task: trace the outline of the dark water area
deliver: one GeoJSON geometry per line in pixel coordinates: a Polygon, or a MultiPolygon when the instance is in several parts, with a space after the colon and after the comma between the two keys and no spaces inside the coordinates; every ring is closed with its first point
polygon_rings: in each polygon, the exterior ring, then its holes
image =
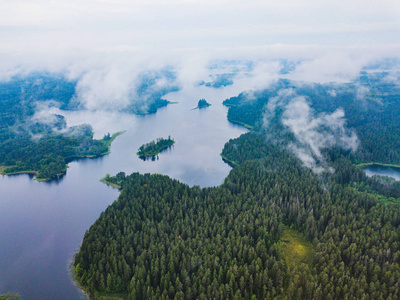
{"type": "Polygon", "coordinates": [[[367,176],[371,177],[375,175],[386,176],[392,177],[393,178],[397,180],[397,181],[400,180],[400,168],[389,167],[387,166],[373,165],[365,168],[364,169],[365,172],[367,176]]]}
{"type": "Polygon", "coordinates": [[[70,125],[86,122],[94,125],[96,137],[101,137],[105,132],[128,131],[116,139],[112,145],[111,154],[97,159],[83,159],[71,162],[65,176],[54,182],[37,182],[27,175],[9,176],[0,176],[0,294],[8,292],[17,292],[25,299],[81,299],[85,296],[74,286],[68,272],[68,265],[74,253],[78,249],[84,234],[100,215],[118,196],[120,192],[98,181],[108,173],[114,175],[119,172],[162,173],[190,185],[213,186],[221,184],[231,169],[219,156],[224,144],[231,138],[235,138],[248,130],[230,123],[226,119],[227,109],[221,104],[225,97],[221,95],[213,97],[206,94],[195,96],[177,93],[168,100],[181,102],[159,110],[156,114],[142,117],[104,113],[85,113],[81,112],[65,114],[70,125]],[[160,137],[170,136],[176,140],[175,144],[158,155],[158,159],[146,161],[140,160],[136,153],[140,145],[160,137]],[[206,98],[213,106],[200,110],[191,110],[200,98],[206,98]]]}

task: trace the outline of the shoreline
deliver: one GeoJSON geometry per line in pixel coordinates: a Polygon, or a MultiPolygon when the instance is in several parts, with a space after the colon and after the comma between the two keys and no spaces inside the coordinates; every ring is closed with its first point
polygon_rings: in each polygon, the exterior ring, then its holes
{"type": "Polygon", "coordinates": [[[233,120],[228,118],[228,121],[235,124],[241,125],[250,130],[254,129],[254,126],[252,126],[248,124],[238,121],[233,120]]]}
{"type": "MultiPolygon", "coordinates": [[[[108,141],[104,141],[106,142],[106,146],[109,147],[110,147],[113,141],[119,136],[127,132],[125,131],[127,130],[122,130],[124,131],[120,131],[113,134],[112,135],[108,141]]],[[[108,152],[107,153],[107,154],[110,153],[110,148],[108,152]]],[[[103,155],[102,153],[101,155],[103,155]]]]}
{"type": "MultiPolygon", "coordinates": [[[[66,167],[61,173],[60,173],[56,175],[61,176],[65,175],[68,167],[68,163],[69,163],[75,160],[84,159],[93,159],[97,158],[102,157],[111,153],[111,149],[110,148],[113,141],[119,136],[125,133],[127,131],[125,130],[114,133],[109,140],[105,141],[107,148],[108,146],[108,151],[102,153],[98,155],[92,155],[74,156],[63,158],[65,159],[66,167]]],[[[12,176],[13,175],[20,175],[25,174],[32,175],[34,176],[33,180],[35,180],[39,182],[46,182],[51,181],[56,179],[54,178],[37,178],[38,172],[39,171],[31,170],[25,170],[8,173],[6,173],[7,168],[11,167],[13,166],[0,166],[0,175],[12,176]]]]}
{"type": "Polygon", "coordinates": [[[11,166],[7,166],[7,167],[4,168],[5,169],[0,171],[0,175],[16,175],[27,174],[37,176],[37,171],[30,170],[22,171],[18,171],[10,173],[5,173],[4,170],[8,167],[12,167],[11,166]]]}
{"type": "Polygon", "coordinates": [[[190,109],[193,110],[200,110],[204,108],[207,108],[211,106],[211,104],[207,104],[209,105],[199,107],[198,105],[197,107],[190,109]]]}
{"type": "Polygon", "coordinates": [[[68,266],[69,273],[73,284],[77,287],[88,300],[94,299],[109,300],[121,300],[125,299],[126,295],[120,294],[101,294],[95,291],[93,296],[96,298],[91,298],[89,292],[86,287],[82,286],[76,276],[74,262],[75,253],[72,257],[70,262],[68,266]]]}
{"type": "Polygon", "coordinates": [[[229,165],[233,168],[234,167],[239,166],[239,163],[231,160],[226,157],[221,153],[220,155],[223,161],[229,165]]]}
{"type": "Polygon", "coordinates": [[[400,165],[393,164],[389,164],[376,162],[371,162],[367,163],[355,164],[356,167],[360,167],[362,168],[372,166],[373,166],[390,167],[398,169],[400,169],[400,165]]]}
{"type": "Polygon", "coordinates": [[[158,152],[154,154],[150,154],[146,153],[142,154],[139,154],[139,152],[135,153],[140,157],[151,157],[156,156],[162,152],[164,150],[170,147],[175,144],[175,141],[173,141],[173,143],[169,145],[165,146],[158,150],[158,152]]]}
{"type": "MultiPolygon", "coordinates": [[[[69,276],[73,284],[74,285],[79,289],[86,298],[88,300],[90,300],[89,294],[81,287],[77,279],[76,280],[76,276],[74,264],[74,259],[77,252],[74,252],[74,253],[70,259],[69,263],[67,268],[70,276],[69,276]]],[[[75,251],[77,251],[76,249],[75,251]]]]}
{"type": "Polygon", "coordinates": [[[101,182],[107,185],[117,189],[119,190],[123,189],[121,188],[123,187],[117,184],[115,184],[106,180],[104,179],[106,178],[102,178],[101,180],[100,178],[100,182],[101,182]]]}
{"type": "MultiPolygon", "coordinates": [[[[39,171],[27,170],[19,171],[8,173],[7,173],[3,171],[7,169],[7,167],[11,167],[9,166],[8,166],[5,168],[1,168],[0,175],[8,176],[21,175],[25,174],[35,176],[31,179],[38,181],[39,182],[46,182],[51,181],[56,179],[47,178],[37,178],[38,172],[39,171]]],[[[66,169],[69,167],[67,166],[65,170],[64,169],[62,173],[57,174],[58,176],[62,176],[66,174],[66,169]]]]}

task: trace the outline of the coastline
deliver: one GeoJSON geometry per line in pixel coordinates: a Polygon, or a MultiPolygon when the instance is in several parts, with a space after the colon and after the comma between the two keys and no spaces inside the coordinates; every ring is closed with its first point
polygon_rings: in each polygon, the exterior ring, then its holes
{"type": "MultiPolygon", "coordinates": [[[[106,142],[106,146],[109,147],[110,147],[113,141],[119,136],[127,132],[125,131],[127,130],[122,130],[124,131],[115,132],[117,133],[112,134],[111,138],[107,141],[104,142],[106,142]]],[[[110,148],[109,150],[106,154],[111,153],[110,152],[110,148]]],[[[105,154],[101,154],[101,155],[105,155],[105,154]]]]}
{"type": "Polygon", "coordinates": [[[158,150],[154,152],[141,154],[139,152],[135,153],[140,157],[152,157],[157,155],[161,153],[163,150],[168,148],[175,144],[175,141],[173,141],[173,143],[169,145],[164,146],[158,150]]]}
{"type": "Polygon", "coordinates": [[[400,165],[393,164],[389,164],[376,162],[371,162],[367,163],[363,163],[354,165],[361,168],[372,166],[375,166],[390,167],[398,169],[400,169],[400,165]]]}
{"type": "Polygon", "coordinates": [[[191,110],[195,110],[200,109],[198,110],[205,108],[207,108],[211,106],[211,104],[207,104],[209,105],[201,106],[200,107],[198,106],[196,107],[191,109],[191,110]]]}
{"type": "Polygon", "coordinates": [[[255,127],[248,124],[238,121],[233,120],[229,118],[228,117],[228,121],[235,124],[241,125],[250,130],[251,130],[255,127]]]}
{"type": "Polygon", "coordinates": [[[104,178],[100,179],[101,182],[107,185],[117,189],[119,190],[123,189],[121,188],[123,187],[117,184],[112,183],[106,180],[104,179],[106,178],[104,178]]]}
{"type": "MultiPolygon", "coordinates": [[[[80,159],[87,159],[85,158],[93,159],[101,157],[107,155],[111,153],[111,149],[110,148],[113,141],[120,135],[124,134],[126,131],[127,130],[121,131],[115,133],[111,136],[109,140],[105,141],[108,151],[102,153],[98,155],[88,155],[76,156],[66,157],[65,160],[66,164],[75,160],[80,159]]],[[[55,179],[50,178],[37,178],[38,172],[39,171],[31,170],[25,170],[8,173],[6,172],[7,168],[11,167],[13,166],[0,166],[0,175],[5,175],[9,176],[14,175],[20,175],[25,174],[32,175],[35,177],[32,179],[41,182],[45,182],[53,180],[55,179]]],[[[65,175],[68,167],[68,164],[65,169],[57,175],[60,176],[65,175]]]]}
{"type": "Polygon", "coordinates": [[[70,262],[68,266],[69,273],[73,284],[81,291],[83,295],[85,295],[88,300],[92,299],[111,300],[121,300],[125,299],[125,295],[121,294],[101,294],[97,292],[94,292],[94,298],[91,298],[90,293],[87,289],[86,287],[82,286],[76,276],[76,274],[74,264],[74,258],[76,254],[76,252],[72,257],[70,262]]]}
{"type": "Polygon", "coordinates": [[[221,153],[220,155],[223,161],[232,167],[232,168],[239,165],[239,163],[231,160],[229,159],[221,153]]]}

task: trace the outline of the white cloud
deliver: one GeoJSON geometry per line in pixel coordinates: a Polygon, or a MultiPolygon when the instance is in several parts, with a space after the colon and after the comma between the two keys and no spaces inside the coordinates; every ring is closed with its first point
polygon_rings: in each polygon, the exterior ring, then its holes
{"type": "Polygon", "coordinates": [[[289,128],[297,140],[297,144],[291,144],[290,147],[299,158],[303,162],[305,166],[310,168],[317,172],[321,171],[319,163],[324,161],[321,150],[337,146],[343,149],[355,151],[358,146],[358,139],[354,131],[350,131],[345,128],[346,121],[344,111],[340,108],[330,114],[323,114],[315,115],[315,114],[303,96],[296,96],[291,100],[289,104],[285,106],[285,110],[282,119],[282,123],[289,128]]]}
{"type": "Polygon", "coordinates": [[[311,0],[266,1],[254,0],[247,1],[209,0],[194,0],[190,1],[176,0],[163,1],[159,0],[122,1],[76,0],[32,0],[4,0],[0,14],[1,39],[7,46],[7,50],[21,51],[27,43],[30,47],[22,52],[49,51],[66,49],[70,52],[74,49],[94,51],[99,48],[125,47],[141,47],[149,51],[198,47],[205,48],[215,48],[270,45],[282,43],[287,44],[313,44],[320,45],[333,44],[341,44],[351,32],[351,40],[345,44],[375,44],[374,39],[380,39],[379,43],[399,42],[399,30],[400,5],[398,1],[386,0],[323,1],[311,0]],[[382,32],[391,32],[391,36],[381,40],[382,32]]]}
{"type": "Polygon", "coordinates": [[[35,70],[47,70],[53,72],[66,72],[70,78],[82,78],[78,85],[81,99],[91,107],[112,105],[109,101],[121,104],[126,103],[137,73],[144,70],[154,70],[170,65],[176,66],[178,80],[184,87],[208,78],[207,64],[214,59],[247,59],[256,61],[252,74],[236,78],[235,84],[244,90],[263,88],[278,78],[280,66],[276,59],[284,58],[297,60],[302,62],[286,77],[306,81],[328,82],[333,81],[347,81],[354,77],[367,62],[385,56],[400,56],[400,3],[393,0],[371,0],[337,1],[297,0],[277,1],[251,0],[247,1],[229,0],[130,0],[3,0],[0,12],[0,80],[6,80],[17,73],[25,73],[35,70]]]}
{"type": "Polygon", "coordinates": [[[338,147],[342,149],[353,151],[357,149],[359,142],[355,132],[346,128],[346,121],[343,109],[338,109],[331,114],[325,113],[316,114],[307,101],[306,97],[296,95],[295,89],[285,89],[279,91],[277,96],[270,99],[264,109],[264,125],[267,129],[270,121],[277,115],[277,108],[282,109],[283,113],[281,119],[282,124],[294,135],[295,142],[289,144],[287,148],[291,151],[302,161],[303,165],[311,169],[316,173],[331,169],[325,164],[325,160],[322,154],[322,150],[327,148],[338,147]]]}

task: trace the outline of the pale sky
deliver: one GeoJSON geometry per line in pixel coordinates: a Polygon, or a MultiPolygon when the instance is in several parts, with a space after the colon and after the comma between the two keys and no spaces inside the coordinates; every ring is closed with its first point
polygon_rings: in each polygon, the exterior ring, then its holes
{"type": "Polygon", "coordinates": [[[54,71],[68,69],[73,76],[88,71],[112,66],[150,68],[168,64],[187,62],[195,66],[216,58],[264,59],[275,58],[308,59],[328,64],[328,69],[353,68],[350,64],[354,63],[356,68],[374,58],[399,56],[400,51],[400,0],[286,0],[282,1],[240,0],[163,0],[55,0],[0,0],[0,71],[3,75],[38,69],[54,71]]]}

